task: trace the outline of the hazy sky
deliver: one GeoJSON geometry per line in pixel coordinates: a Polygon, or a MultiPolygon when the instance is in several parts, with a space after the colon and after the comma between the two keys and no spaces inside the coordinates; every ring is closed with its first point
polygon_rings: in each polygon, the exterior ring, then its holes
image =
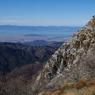
{"type": "Polygon", "coordinates": [[[95,16],[95,0],[0,0],[0,25],[18,25],[41,26],[82,26],[86,24],[92,17],[94,14],[95,16]]]}

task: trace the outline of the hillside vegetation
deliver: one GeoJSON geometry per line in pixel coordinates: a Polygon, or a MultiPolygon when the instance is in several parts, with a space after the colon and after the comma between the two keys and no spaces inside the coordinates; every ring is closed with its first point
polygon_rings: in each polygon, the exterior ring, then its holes
{"type": "Polygon", "coordinates": [[[23,50],[18,49],[14,49],[7,47],[0,46],[0,68],[1,74],[3,71],[3,74],[9,72],[13,71],[14,69],[22,67],[22,66],[28,64],[33,63],[37,60],[35,60],[35,56],[31,55],[31,57],[29,53],[23,50]]]}
{"type": "Polygon", "coordinates": [[[54,53],[56,49],[55,48],[57,47],[43,46],[28,46],[17,43],[10,43],[4,42],[6,43],[0,43],[0,75],[3,75],[16,69],[17,68],[19,68],[25,65],[33,63],[31,64],[33,64],[37,62],[43,63],[47,60],[48,60],[49,57],[54,53]]]}

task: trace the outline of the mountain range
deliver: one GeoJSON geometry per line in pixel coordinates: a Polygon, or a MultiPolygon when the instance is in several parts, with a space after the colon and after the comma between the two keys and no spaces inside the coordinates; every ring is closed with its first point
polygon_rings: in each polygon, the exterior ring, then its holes
{"type": "MultiPolygon", "coordinates": [[[[16,46],[10,44],[8,45],[7,46],[13,49],[19,49],[24,50],[28,52],[33,52],[31,53],[35,54],[38,59],[38,61],[36,61],[36,64],[33,64],[25,65],[17,69],[16,69],[2,77],[0,77],[0,85],[1,83],[0,90],[0,94],[3,95],[27,95],[95,95],[95,16],[93,16],[93,18],[83,27],[75,33],[65,42],[56,50],[53,52],[55,52],[53,55],[49,56],[48,60],[43,65],[39,63],[40,58],[41,58],[45,59],[42,54],[44,54],[44,56],[48,55],[47,53],[43,53],[43,51],[45,48],[50,55],[52,53],[46,49],[47,47],[45,46],[36,47],[24,46],[20,45],[16,46]]],[[[53,44],[49,46],[48,47],[55,46],[55,44],[53,44]]],[[[6,43],[2,45],[2,42],[1,45],[2,46],[6,46],[6,43]]],[[[51,48],[48,49],[51,50],[51,48]]],[[[45,61],[41,62],[43,63],[45,61]]]]}
{"type": "Polygon", "coordinates": [[[47,27],[43,26],[24,26],[8,25],[0,25],[0,42],[5,42],[20,43],[24,43],[29,45],[30,43],[34,43],[32,42],[37,40],[37,41],[41,40],[39,41],[43,40],[47,42],[54,42],[52,41],[62,42],[66,41],[75,31],[81,28],[82,27],[76,27],[62,26],[58,27],[60,26],[45,26],[47,27]]]}
{"type": "Polygon", "coordinates": [[[21,35],[19,34],[24,35],[30,35],[28,34],[32,35],[30,34],[34,35],[32,34],[36,35],[34,34],[39,35],[57,35],[58,36],[59,35],[70,36],[79,29],[82,27],[77,27],[63,26],[58,27],[60,26],[23,26],[9,25],[0,25],[0,34],[16,34],[21,35]]]}
{"type": "Polygon", "coordinates": [[[55,45],[60,43],[61,44],[64,42],[51,41],[47,42],[49,41],[41,40],[33,40],[35,41],[25,42],[21,43],[24,45],[31,46],[47,46],[45,45],[50,46],[52,46],[54,43],[56,48],[57,45],[55,45]]]}

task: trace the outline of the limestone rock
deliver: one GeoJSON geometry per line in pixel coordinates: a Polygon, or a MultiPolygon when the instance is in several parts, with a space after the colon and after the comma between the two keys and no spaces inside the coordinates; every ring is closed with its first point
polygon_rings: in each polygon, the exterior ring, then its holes
{"type": "MultiPolygon", "coordinates": [[[[37,79],[32,87],[33,92],[35,93],[37,90],[38,92],[45,91],[50,91],[57,88],[61,85],[66,82],[76,82],[81,79],[83,79],[95,77],[95,45],[95,16],[93,16],[93,19],[92,19],[82,28],[75,33],[74,34],[68,41],[63,44],[47,62],[45,66],[41,72],[39,76],[40,76],[39,79],[37,79]]],[[[35,95],[37,94],[32,94],[35,95]]]]}

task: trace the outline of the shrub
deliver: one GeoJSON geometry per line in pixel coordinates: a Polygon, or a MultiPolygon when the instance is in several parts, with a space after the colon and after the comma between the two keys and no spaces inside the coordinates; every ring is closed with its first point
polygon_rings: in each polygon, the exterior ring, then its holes
{"type": "Polygon", "coordinates": [[[83,46],[85,51],[88,50],[88,49],[90,45],[90,41],[86,41],[84,44],[83,42],[83,46]]]}
{"type": "Polygon", "coordinates": [[[91,29],[86,29],[90,32],[91,32],[91,29]]]}
{"type": "Polygon", "coordinates": [[[87,82],[84,80],[80,80],[82,81],[77,82],[74,87],[77,89],[80,89],[86,86],[87,86],[87,82]]]}
{"type": "Polygon", "coordinates": [[[95,33],[93,32],[92,34],[91,32],[92,38],[95,37],[95,33]]]}
{"type": "Polygon", "coordinates": [[[63,84],[62,88],[64,89],[73,88],[74,86],[74,84],[72,83],[67,83],[63,84]]]}
{"type": "Polygon", "coordinates": [[[86,39],[86,35],[84,34],[80,34],[79,37],[81,41],[85,40],[86,39]]]}
{"type": "Polygon", "coordinates": [[[76,49],[80,47],[80,41],[76,41],[74,45],[74,49],[75,47],[76,49]]]}
{"type": "Polygon", "coordinates": [[[95,27],[95,19],[93,19],[92,23],[91,21],[91,25],[94,29],[95,27]]]}

